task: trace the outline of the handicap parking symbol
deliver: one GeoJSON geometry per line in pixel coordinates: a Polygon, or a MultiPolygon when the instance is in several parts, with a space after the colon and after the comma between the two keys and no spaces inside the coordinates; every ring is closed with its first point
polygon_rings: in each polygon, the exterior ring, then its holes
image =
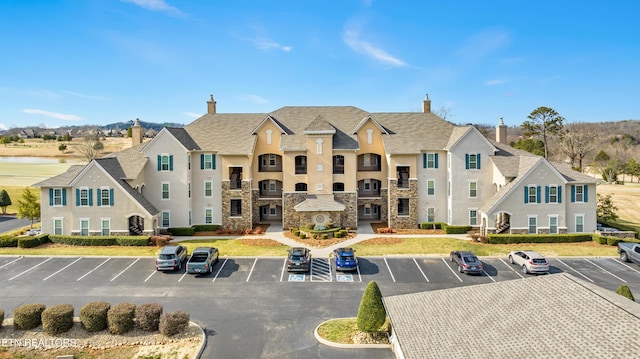
{"type": "Polygon", "coordinates": [[[343,274],[341,275],[337,275],[337,281],[340,282],[353,282],[353,275],[349,275],[343,274]]]}
{"type": "Polygon", "coordinates": [[[289,281],[304,281],[305,279],[305,275],[303,274],[290,274],[289,277],[289,281]]]}

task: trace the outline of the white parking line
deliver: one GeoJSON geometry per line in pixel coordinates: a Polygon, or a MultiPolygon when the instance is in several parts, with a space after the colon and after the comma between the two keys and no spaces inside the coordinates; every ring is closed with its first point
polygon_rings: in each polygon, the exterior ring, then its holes
{"type": "Polygon", "coordinates": [[[76,281],[79,281],[96,270],[112,258],[107,258],[106,260],[101,263],[93,269],[77,279],[76,281]]]}
{"type": "Polygon", "coordinates": [[[619,260],[620,259],[610,259],[617,263],[626,267],[629,269],[638,273],[640,273],[640,271],[619,260]]]}
{"type": "Polygon", "coordinates": [[[523,279],[524,279],[524,276],[517,271],[513,269],[513,266],[504,261],[501,257],[500,260],[500,261],[506,265],[504,266],[506,266],[515,273],[523,279]]]}
{"type": "Polygon", "coordinates": [[[81,259],[82,259],[82,256],[71,263],[57,271],[48,276],[44,278],[43,277],[43,281],[45,281],[49,279],[51,277],[57,274],[67,268],[81,259]]]}
{"type": "Polygon", "coordinates": [[[254,262],[251,268],[247,278],[246,281],[247,282],[248,282],[251,276],[257,262],[258,258],[255,258],[254,262]]]}
{"type": "Polygon", "coordinates": [[[9,265],[18,261],[19,260],[25,258],[22,256],[16,259],[1,266],[0,265],[0,269],[1,269],[9,265]]]}
{"type": "Polygon", "coordinates": [[[284,281],[283,280],[284,274],[286,268],[287,258],[285,258],[283,264],[281,273],[280,282],[284,281]]]}
{"type": "Polygon", "coordinates": [[[610,272],[593,262],[588,259],[585,258],[585,262],[586,261],[594,266],[616,278],[621,281],[625,283],[627,283],[627,281],[617,276],[610,272]]]}
{"type": "Polygon", "coordinates": [[[413,258],[413,260],[416,265],[420,271],[427,282],[430,282],[428,278],[425,273],[424,273],[422,269],[417,262],[415,258],[413,258]]]}
{"type": "Polygon", "coordinates": [[[359,265],[356,264],[357,274],[358,272],[359,281],[362,282],[362,279],[361,274],[359,269],[359,265]]]}
{"type": "Polygon", "coordinates": [[[391,270],[387,261],[385,257],[383,257],[384,260],[389,272],[394,283],[396,282],[396,281],[391,270]]]}
{"type": "Polygon", "coordinates": [[[579,272],[570,266],[568,265],[558,258],[555,259],[573,271],[586,279],[591,282],[594,283],[594,281],[583,274],[579,272]]]}
{"type": "Polygon", "coordinates": [[[122,274],[130,268],[137,262],[141,259],[139,258],[138,258],[128,266],[114,277],[109,281],[114,281],[116,279],[122,274]]]}
{"type": "Polygon", "coordinates": [[[146,282],[157,272],[159,271],[155,270],[143,281],[146,282]]]}
{"type": "Polygon", "coordinates": [[[181,282],[182,281],[185,276],[186,278],[187,272],[185,268],[185,271],[182,276],[178,279],[178,282],[181,282]]]}
{"type": "Polygon", "coordinates": [[[45,263],[54,258],[52,257],[50,257],[36,265],[9,279],[9,281],[10,281],[26,273],[31,271],[32,270],[45,263]]]}
{"type": "Polygon", "coordinates": [[[495,282],[497,281],[493,278],[483,269],[482,272],[483,272],[485,276],[489,277],[493,282],[495,282]]]}
{"type": "Polygon", "coordinates": [[[441,258],[446,267],[457,277],[460,282],[464,282],[463,281],[453,269],[448,265],[447,261],[443,258],[441,258]]]}
{"type": "Polygon", "coordinates": [[[228,260],[228,258],[225,258],[225,259],[219,270],[216,273],[216,274],[212,280],[212,282],[215,282],[216,278],[217,278],[224,267],[228,260]]]}

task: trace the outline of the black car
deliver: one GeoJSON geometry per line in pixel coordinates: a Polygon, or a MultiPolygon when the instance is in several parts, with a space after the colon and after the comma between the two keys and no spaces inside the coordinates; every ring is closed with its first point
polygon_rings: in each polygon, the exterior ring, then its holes
{"type": "Polygon", "coordinates": [[[287,267],[287,271],[299,271],[306,272],[310,271],[311,261],[311,255],[310,251],[306,248],[300,247],[294,247],[288,250],[287,267]]]}
{"type": "Polygon", "coordinates": [[[483,266],[482,263],[473,252],[467,251],[452,251],[450,254],[450,258],[451,262],[457,263],[459,272],[469,274],[482,274],[483,270],[483,266]]]}

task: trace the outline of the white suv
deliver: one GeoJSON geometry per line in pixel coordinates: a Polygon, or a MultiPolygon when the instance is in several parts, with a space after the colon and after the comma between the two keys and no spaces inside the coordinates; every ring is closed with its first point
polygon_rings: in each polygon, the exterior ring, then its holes
{"type": "Polygon", "coordinates": [[[526,250],[521,251],[514,251],[510,253],[508,258],[510,263],[520,266],[525,274],[532,273],[540,273],[545,274],[549,273],[549,262],[540,254],[534,251],[526,250]]]}

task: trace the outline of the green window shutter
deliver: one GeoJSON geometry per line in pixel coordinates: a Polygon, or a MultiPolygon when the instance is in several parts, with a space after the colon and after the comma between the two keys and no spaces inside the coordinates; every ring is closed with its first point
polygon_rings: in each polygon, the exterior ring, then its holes
{"type": "Polygon", "coordinates": [[[537,186],[536,189],[536,201],[537,203],[541,203],[541,186],[537,186]]]}
{"type": "Polygon", "coordinates": [[[438,167],[438,153],[435,153],[434,156],[434,165],[437,170],[438,167]]]}
{"type": "Polygon", "coordinates": [[[583,187],[583,199],[585,203],[588,202],[588,187],[589,186],[585,185],[583,187]]]}
{"type": "Polygon", "coordinates": [[[572,203],[575,202],[575,185],[571,185],[571,201],[572,203]]]}
{"type": "Polygon", "coordinates": [[[481,160],[480,153],[478,153],[476,159],[476,169],[481,169],[481,160]]]}
{"type": "Polygon", "coordinates": [[[162,157],[163,156],[159,155],[157,157],[157,170],[160,171],[161,171],[162,167],[162,157]]]}
{"type": "Polygon", "coordinates": [[[81,190],[77,189],[75,191],[76,202],[76,206],[80,206],[80,191],[81,190]]]}
{"type": "Polygon", "coordinates": [[[63,188],[62,191],[62,205],[65,206],[67,205],[66,196],[66,188],[63,188]]]}
{"type": "Polygon", "coordinates": [[[549,186],[545,186],[545,203],[549,203],[550,190],[549,186]]]}
{"type": "Polygon", "coordinates": [[[173,155],[170,155],[169,158],[169,171],[173,171],[173,155]]]}
{"type": "Polygon", "coordinates": [[[558,203],[562,203],[562,187],[558,187],[557,189],[557,193],[558,203]]]}
{"type": "Polygon", "coordinates": [[[203,170],[204,168],[204,162],[205,162],[204,158],[204,154],[201,154],[200,157],[200,169],[203,170]]]}
{"type": "Polygon", "coordinates": [[[469,154],[465,154],[465,167],[468,171],[469,167],[469,154]]]}
{"type": "Polygon", "coordinates": [[[54,205],[54,192],[53,188],[50,188],[49,191],[49,205],[52,206],[54,205]]]}
{"type": "Polygon", "coordinates": [[[216,169],[216,157],[213,153],[212,156],[212,169],[216,169]]]}
{"type": "Polygon", "coordinates": [[[89,206],[93,206],[93,195],[92,197],[93,190],[89,188],[88,191],[88,198],[89,206]]]}
{"type": "Polygon", "coordinates": [[[528,202],[528,194],[529,188],[528,186],[524,186],[524,203],[527,204],[528,202]]]}
{"type": "Polygon", "coordinates": [[[110,201],[110,206],[113,206],[114,204],[114,190],[112,187],[109,191],[110,195],[109,199],[110,201]]]}
{"type": "Polygon", "coordinates": [[[423,153],[423,168],[427,168],[427,154],[425,153],[423,153]]]}
{"type": "Polygon", "coordinates": [[[101,189],[97,188],[96,190],[97,194],[97,206],[102,206],[102,193],[101,189]]]}

